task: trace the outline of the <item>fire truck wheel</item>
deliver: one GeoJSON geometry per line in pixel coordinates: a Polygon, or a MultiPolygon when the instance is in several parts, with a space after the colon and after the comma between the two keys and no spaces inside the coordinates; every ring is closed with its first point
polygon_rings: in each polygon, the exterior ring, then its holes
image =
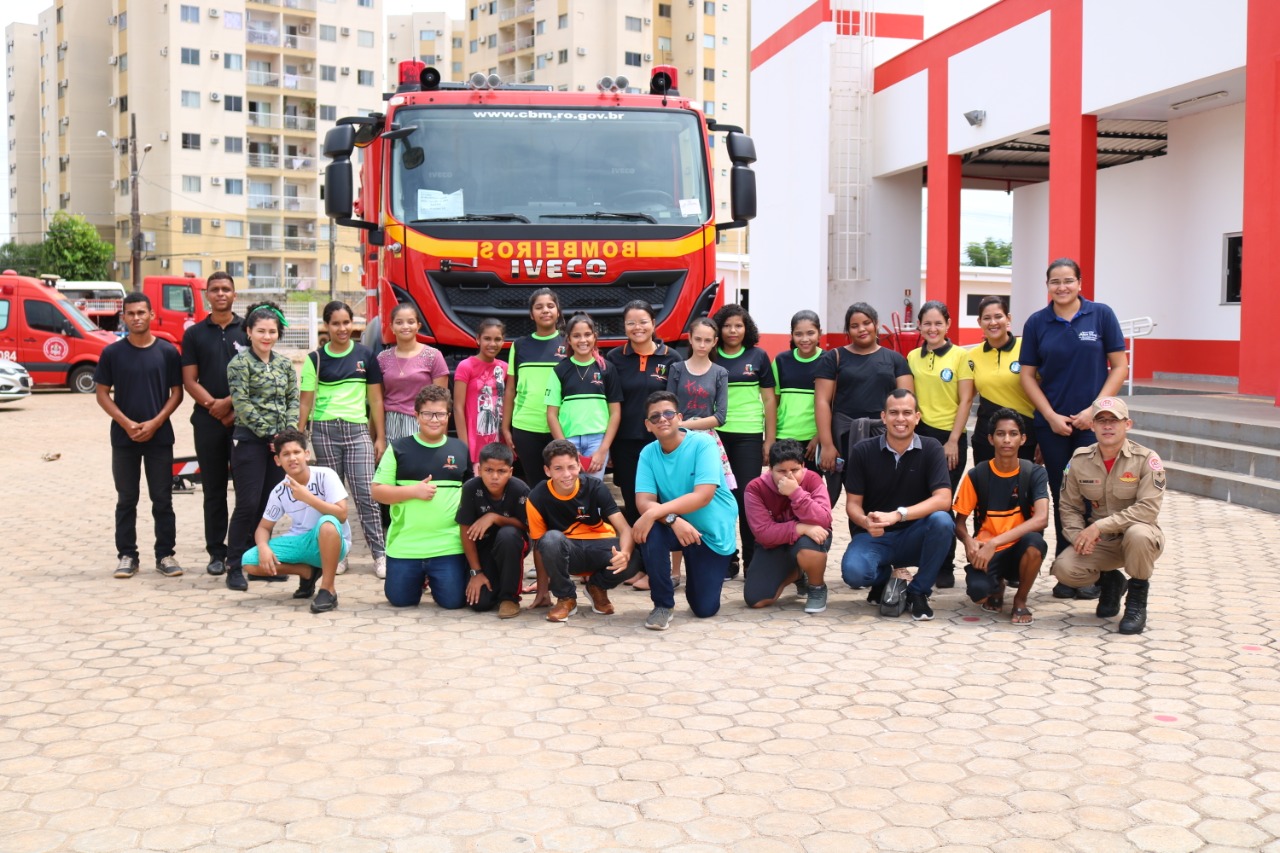
{"type": "Polygon", "coordinates": [[[94,393],[95,389],[94,374],[94,365],[80,365],[69,373],[67,385],[73,391],[79,393],[94,393]]]}

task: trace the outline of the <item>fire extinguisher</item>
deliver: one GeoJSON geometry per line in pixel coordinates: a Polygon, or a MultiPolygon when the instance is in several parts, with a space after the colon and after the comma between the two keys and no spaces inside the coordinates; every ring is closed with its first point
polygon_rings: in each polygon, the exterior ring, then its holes
{"type": "Polygon", "coordinates": [[[904,298],[904,326],[911,327],[914,325],[913,318],[913,303],[909,296],[904,298]]]}

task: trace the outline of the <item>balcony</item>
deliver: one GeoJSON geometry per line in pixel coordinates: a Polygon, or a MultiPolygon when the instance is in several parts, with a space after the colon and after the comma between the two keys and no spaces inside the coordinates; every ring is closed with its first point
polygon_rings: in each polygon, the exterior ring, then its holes
{"type": "Polygon", "coordinates": [[[507,42],[499,45],[499,54],[504,55],[509,54],[521,50],[531,49],[534,45],[534,36],[530,35],[521,37],[511,42],[507,42]]]}
{"type": "Polygon", "coordinates": [[[251,235],[248,239],[248,251],[253,252],[315,252],[317,247],[316,237],[283,237],[271,235],[251,235]]]}
{"type": "Polygon", "coordinates": [[[277,154],[249,152],[246,156],[247,168],[262,169],[307,170],[315,166],[315,160],[311,155],[293,156],[282,156],[277,154]]]}
{"type": "Polygon", "coordinates": [[[316,127],[316,119],[312,117],[260,112],[247,112],[246,117],[248,126],[252,128],[259,128],[309,131],[314,132],[316,127]]]}
{"type": "Polygon", "coordinates": [[[272,87],[279,87],[281,74],[274,72],[250,70],[246,74],[246,82],[249,86],[272,87]]]}
{"type": "Polygon", "coordinates": [[[251,274],[247,276],[249,291],[264,292],[281,291],[281,277],[274,275],[257,275],[251,274]]]}
{"type": "Polygon", "coordinates": [[[281,33],[275,27],[251,21],[246,30],[246,42],[251,45],[273,46],[280,47],[281,39],[281,33]]]}
{"type": "Polygon", "coordinates": [[[535,4],[532,2],[520,2],[513,8],[502,10],[499,14],[500,21],[505,21],[527,15],[533,14],[535,10],[535,4]]]}
{"type": "Polygon", "coordinates": [[[315,52],[317,48],[317,41],[316,37],[287,34],[285,34],[283,40],[283,46],[288,49],[298,50],[302,51],[315,52]]]}
{"type": "Polygon", "coordinates": [[[246,73],[246,81],[249,86],[280,88],[291,91],[316,91],[316,78],[312,76],[303,76],[295,74],[251,70],[246,73]]]}
{"type": "Polygon", "coordinates": [[[316,213],[318,206],[318,199],[293,196],[259,195],[248,195],[248,208],[255,210],[281,210],[289,212],[316,213]]]}
{"type": "Polygon", "coordinates": [[[247,3],[257,6],[269,6],[293,10],[316,11],[316,0],[247,0],[247,3]]]}

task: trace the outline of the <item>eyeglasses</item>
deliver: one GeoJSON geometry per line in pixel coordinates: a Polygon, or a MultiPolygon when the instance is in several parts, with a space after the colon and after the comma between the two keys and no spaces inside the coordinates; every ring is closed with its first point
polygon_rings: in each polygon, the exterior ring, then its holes
{"type": "Polygon", "coordinates": [[[1078,283],[1078,278],[1069,278],[1067,279],[1052,279],[1047,282],[1049,286],[1057,287],[1058,286],[1069,286],[1078,283]]]}
{"type": "Polygon", "coordinates": [[[651,321],[647,319],[636,321],[626,321],[624,324],[625,328],[637,328],[652,325],[651,321]]]}
{"type": "Polygon", "coordinates": [[[421,411],[417,413],[417,417],[430,421],[438,421],[445,420],[449,417],[447,412],[437,412],[421,411]]]}
{"type": "Polygon", "coordinates": [[[677,416],[678,412],[671,410],[665,410],[651,415],[646,419],[650,424],[657,425],[664,421],[671,421],[677,416]]]}

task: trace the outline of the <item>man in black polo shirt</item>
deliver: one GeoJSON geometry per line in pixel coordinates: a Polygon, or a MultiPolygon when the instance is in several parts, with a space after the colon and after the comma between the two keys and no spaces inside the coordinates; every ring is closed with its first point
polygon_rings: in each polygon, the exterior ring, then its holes
{"type": "Polygon", "coordinates": [[[927,597],[944,562],[950,559],[954,545],[954,524],[949,511],[952,497],[946,461],[942,446],[934,439],[915,434],[920,415],[915,395],[907,389],[896,389],[887,397],[882,414],[887,434],[862,441],[853,448],[845,468],[846,501],[852,539],[842,561],[842,577],[851,588],[872,587],[868,600],[875,603],[897,593],[906,580],[894,569],[893,588],[885,595],[893,565],[914,565],[919,568],[905,593],[914,621],[933,619],[927,597]]]}
{"type": "Polygon", "coordinates": [[[248,346],[242,318],[232,312],[235,290],[233,277],[225,271],[216,271],[208,278],[205,293],[211,312],[206,319],[187,328],[184,333],[181,352],[183,387],[195,404],[191,418],[196,454],[201,472],[206,550],[210,558],[206,568],[210,575],[223,575],[227,553],[226,539],[228,528],[227,490],[235,418],[227,378],[227,366],[233,356],[248,346]]]}

